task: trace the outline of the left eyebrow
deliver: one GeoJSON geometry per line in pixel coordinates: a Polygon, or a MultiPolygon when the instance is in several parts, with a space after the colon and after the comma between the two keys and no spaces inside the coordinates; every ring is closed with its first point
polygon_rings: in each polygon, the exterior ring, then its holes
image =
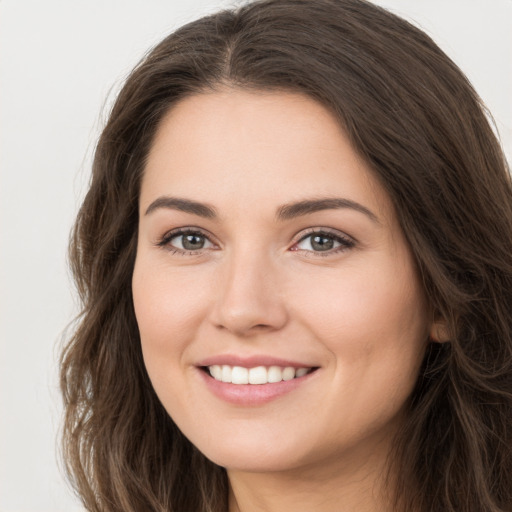
{"type": "Polygon", "coordinates": [[[144,214],[148,215],[154,211],[161,208],[167,209],[171,209],[193,214],[205,218],[217,218],[217,213],[214,207],[209,205],[188,199],[165,196],[161,196],[151,203],[144,214]]]}
{"type": "Polygon", "coordinates": [[[320,199],[309,199],[283,205],[278,208],[276,216],[278,220],[289,220],[301,216],[325,210],[338,209],[351,209],[363,214],[375,223],[380,224],[378,217],[370,210],[361,204],[346,198],[324,198],[320,199]]]}

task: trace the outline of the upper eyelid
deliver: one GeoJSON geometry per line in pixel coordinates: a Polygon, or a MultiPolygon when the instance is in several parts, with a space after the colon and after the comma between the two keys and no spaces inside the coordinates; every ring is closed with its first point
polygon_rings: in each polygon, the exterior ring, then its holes
{"type": "MultiPolygon", "coordinates": [[[[319,226],[304,229],[292,237],[291,248],[308,237],[314,234],[322,234],[356,244],[357,240],[353,237],[337,229],[319,226]]],[[[172,239],[181,235],[189,234],[199,234],[203,236],[212,244],[218,247],[221,245],[211,233],[197,226],[186,226],[172,229],[168,231],[157,241],[157,245],[161,245],[161,246],[169,244],[172,239]]],[[[206,249],[199,249],[196,251],[201,251],[206,249]]]]}
{"type": "Polygon", "coordinates": [[[170,230],[156,240],[155,245],[160,248],[163,248],[172,252],[186,255],[199,254],[205,250],[211,250],[212,247],[197,249],[182,249],[171,244],[171,241],[175,238],[189,234],[194,234],[204,236],[213,246],[218,248],[218,244],[213,240],[211,235],[207,234],[203,229],[196,227],[182,227],[170,230]]]}
{"type": "MultiPolygon", "coordinates": [[[[295,243],[305,237],[315,233],[319,233],[346,238],[356,241],[352,236],[342,231],[332,228],[318,226],[304,229],[300,231],[291,238],[295,243]]],[[[184,227],[175,228],[165,232],[160,238],[163,239],[182,234],[191,233],[198,233],[206,237],[211,241],[216,238],[208,231],[197,226],[186,226],[184,227]]]]}
{"type": "Polygon", "coordinates": [[[215,241],[215,237],[210,233],[202,228],[194,226],[187,226],[185,227],[175,228],[170,230],[166,232],[161,236],[159,240],[161,241],[165,240],[169,240],[177,236],[188,234],[199,234],[203,236],[208,239],[212,243],[218,244],[215,241]]]}
{"type": "Polygon", "coordinates": [[[305,231],[303,230],[297,234],[294,238],[294,244],[298,243],[307,237],[318,233],[327,235],[336,238],[340,238],[345,240],[349,240],[354,243],[358,242],[355,238],[342,231],[333,228],[321,227],[315,227],[313,228],[307,228],[305,231]]]}

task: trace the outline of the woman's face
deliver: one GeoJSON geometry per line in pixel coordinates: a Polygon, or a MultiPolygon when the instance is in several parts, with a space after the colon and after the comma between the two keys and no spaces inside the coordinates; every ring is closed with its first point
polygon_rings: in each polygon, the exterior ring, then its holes
{"type": "Polygon", "coordinates": [[[133,278],[134,303],[146,367],[157,395],[182,432],[211,460],[232,470],[272,472],[384,456],[416,380],[429,333],[426,303],[412,257],[387,195],[363,160],[355,153],[334,117],[319,103],[299,94],[227,90],[191,96],[174,106],[161,123],[149,155],[141,188],[138,248],[133,278]]]}

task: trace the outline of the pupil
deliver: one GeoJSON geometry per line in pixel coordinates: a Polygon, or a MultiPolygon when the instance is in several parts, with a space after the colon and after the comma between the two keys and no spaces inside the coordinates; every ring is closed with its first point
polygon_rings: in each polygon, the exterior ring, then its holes
{"type": "Polygon", "coordinates": [[[313,237],[311,245],[312,245],[313,249],[320,251],[324,251],[329,250],[333,248],[334,242],[332,238],[319,235],[317,235],[313,237]]]}
{"type": "Polygon", "coordinates": [[[191,235],[187,235],[183,236],[182,242],[184,249],[191,250],[195,250],[203,248],[204,244],[204,237],[200,235],[190,234],[191,235]]]}

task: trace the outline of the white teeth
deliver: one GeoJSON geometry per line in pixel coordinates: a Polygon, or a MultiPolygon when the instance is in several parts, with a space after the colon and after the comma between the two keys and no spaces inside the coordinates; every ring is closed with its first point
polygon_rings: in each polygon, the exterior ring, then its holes
{"type": "Polygon", "coordinates": [[[232,368],[232,378],[231,382],[235,384],[248,384],[249,382],[249,370],[246,368],[236,366],[232,368]]]}
{"type": "Polygon", "coordinates": [[[302,377],[309,373],[310,369],[305,367],[301,368],[272,366],[268,367],[260,366],[248,369],[244,367],[224,365],[213,365],[208,367],[211,376],[216,380],[227,383],[240,384],[259,384],[276,383],[282,381],[287,381],[296,378],[302,377]]]}
{"type": "Polygon", "coordinates": [[[280,367],[276,366],[271,366],[268,371],[268,381],[269,383],[273,383],[280,382],[282,379],[282,370],[280,367]]]}
{"type": "Polygon", "coordinates": [[[219,365],[213,365],[209,367],[209,368],[211,375],[217,380],[221,381],[222,379],[222,367],[219,365]]]}
{"type": "Polygon", "coordinates": [[[295,377],[301,377],[307,374],[309,370],[308,368],[298,368],[295,373],[295,377]]]}
{"type": "Polygon", "coordinates": [[[295,368],[291,367],[285,367],[282,373],[283,377],[283,380],[288,381],[288,380],[292,380],[295,376],[295,368]]]}
{"type": "Polygon", "coordinates": [[[222,373],[221,378],[222,382],[229,383],[231,383],[232,379],[232,369],[231,367],[227,365],[223,365],[222,368],[222,373]]]}
{"type": "Polygon", "coordinates": [[[249,384],[264,384],[268,382],[268,374],[267,369],[263,366],[258,366],[260,367],[251,368],[248,372],[249,384]]]}

